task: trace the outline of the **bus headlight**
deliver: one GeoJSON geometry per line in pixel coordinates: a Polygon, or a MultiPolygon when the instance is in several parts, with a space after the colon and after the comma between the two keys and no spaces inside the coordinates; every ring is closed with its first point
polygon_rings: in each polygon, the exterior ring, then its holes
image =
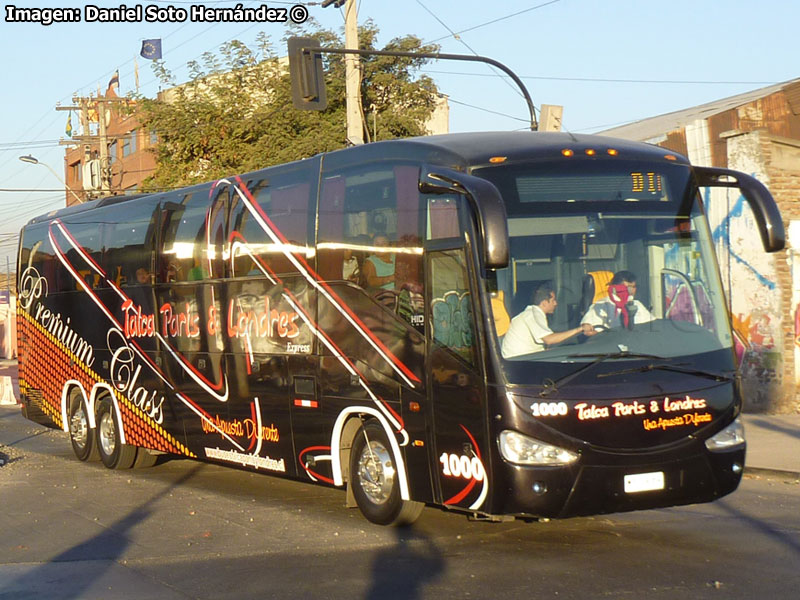
{"type": "Polygon", "coordinates": [[[705,444],[708,449],[713,452],[732,450],[737,448],[745,443],[744,427],[740,417],[737,417],[730,425],[712,437],[706,440],[705,444]]]}
{"type": "Polygon", "coordinates": [[[577,461],[579,455],[566,449],[548,444],[511,430],[504,430],[499,437],[499,445],[502,456],[509,462],[522,465],[565,465],[577,461]]]}

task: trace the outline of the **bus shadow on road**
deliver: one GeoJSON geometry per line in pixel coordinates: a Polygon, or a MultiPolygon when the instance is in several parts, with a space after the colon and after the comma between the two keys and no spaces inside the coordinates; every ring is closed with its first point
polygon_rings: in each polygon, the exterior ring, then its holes
{"type": "Polygon", "coordinates": [[[770,431],[783,434],[800,439],[800,430],[795,427],[784,425],[762,417],[751,417],[750,422],[770,431]]]}
{"type": "Polygon", "coordinates": [[[372,565],[371,584],[364,600],[413,599],[421,597],[424,587],[434,581],[444,572],[445,560],[440,550],[433,541],[420,532],[410,528],[398,528],[394,530],[397,539],[394,545],[381,551],[376,555],[372,565]]]}
{"type": "Polygon", "coordinates": [[[117,565],[131,543],[131,532],[134,527],[148,519],[153,511],[150,507],[156,502],[193,478],[204,465],[198,464],[176,481],[132,510],[126,515],[83,542],[65,550],[47,562],[9,581],[0,584],[0,599],[45,597],[66,600],[76,600],[85,597],[87,590],[95,585],[104,572],[117,565]],[[90,574],[82,573],[80,568],[71,569],[72,573],[68,580],[64,579],[60,581],[63,585],[57,589],[58,582],[52,582],[52,566],[61,563],[75,563],[89,560],[94,567],[90,574]],[[43,589],[43,585],[53,585],[43,589]]]}
{"type": "Polygon", "coordinates": [[[800,555],[800,541],[793,535],[774,527],[764,520],[756,518],[733,507],[726,500],[722,500],[715,503],[721,508],[737,519],[748,524],[756,530],[761,533],[783,545],[795,554],[800,555]]]}

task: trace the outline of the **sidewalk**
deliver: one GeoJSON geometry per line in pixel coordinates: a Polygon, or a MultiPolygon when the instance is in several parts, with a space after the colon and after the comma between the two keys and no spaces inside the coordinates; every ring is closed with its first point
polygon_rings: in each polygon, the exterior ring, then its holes
{"type": "Polygon", "coordinates": [[[0,359],[0,376],[10,376],[12,381],[14,392],[14,397],[18,402],[20,401],[18,377],[17,360],[15,359],[0,359]]]}
{"type": "MultiPolygon", "coordinates": [[[[746,472],[780,473],[800,479],[800,414],[786,415],[744,414],[744,420],[747,443],[746,472]]],[[[19,402],[17,361],[0,359],[0,376],[11,376],[16,397],[19,402]]]]}
{"type": "Polygon", "coordinates": [[[747,443],[746,471],[779,472],[800,478],[800,414],[786,415],[744,414],[744,420],[747,443]]]}

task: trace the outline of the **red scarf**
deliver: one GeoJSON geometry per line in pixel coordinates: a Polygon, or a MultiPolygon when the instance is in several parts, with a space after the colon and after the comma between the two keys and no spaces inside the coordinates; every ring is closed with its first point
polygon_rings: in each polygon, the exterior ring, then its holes
{"type": "Polygon", "coordinates": [[[629,329],[629,315],[627,305],[630,295],[627,285],[623,284],[614,284],[608,286],[608,293],[609,297],[616,308],[615,317],[621,314],[623,326],[629,329]]]}

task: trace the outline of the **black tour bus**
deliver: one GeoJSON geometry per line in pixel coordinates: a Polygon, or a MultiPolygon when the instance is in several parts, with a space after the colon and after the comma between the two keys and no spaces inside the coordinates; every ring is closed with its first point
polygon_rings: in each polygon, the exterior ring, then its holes
{"type": "Polygon", "coordinates": [[[160,454],[171,454],[343,488],[348,506],[358,506],[371,522],[386,524],[412,523],[426,504],[481,518],[552,518],[635,510],[711,501],[736,489],[746,459],[733,337],[700,190],[714,185],[738,188],[752,208],[766,252],[783,248],[784,229],[771,194],[751,176],[729,170],[693,167],[681,156],[655,146],[601,137],[554,133],[508,132],[446,135],[369,144],[166,193],[101,199],[33,218],[22,231],[18,263],[19,386],[26,417],[67,431],[79,460],[99,459],[112,470],[151,465],[160,454]],[[503,344],[513,318],[533,309],[536,290],[552,289],[547,327],[554,332],[577,330],[597,305],[611,302],[609,321],[559,343],[504,355],[503,344]],[[611,277],[620,270],[628,274],[623,290],[611,277]]]}

